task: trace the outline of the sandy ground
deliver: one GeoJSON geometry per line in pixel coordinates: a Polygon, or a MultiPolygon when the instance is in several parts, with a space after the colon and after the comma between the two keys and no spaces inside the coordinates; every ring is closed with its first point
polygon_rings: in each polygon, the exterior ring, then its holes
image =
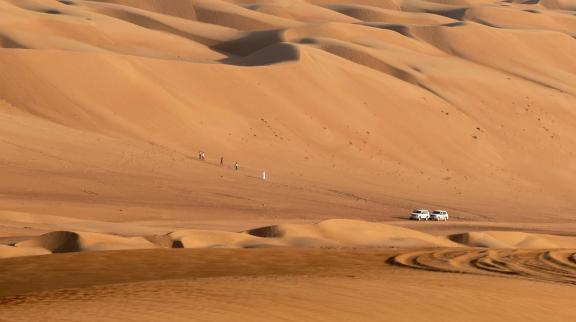
{"type": "Polygon", "coordinates": [[[226,250],[151,250],[64,254],[3,260],[0,270],[0,300],[2,307],[0,318],[4,321],[120,321],[233,321],[379,321],[391,319],[398,321],[511,321],[569,321],[576,318],[573,299],[576,294],[574,274],[570,283],[552,282],[506,274],[494,277],[472,274],[458,274],[431,272],[393,266],[386,261],[396,253],[384,250],[316,250],[272,249],[226,250]]]}
{"type": "MultiPolygon", "coordinates": [[[[440,222],[414,223],[422,226],[422,231],[401,227],[407,225],[346,220],[328,220],[313,224],[284,224],[254,228],[243,232],[194,229],[178,230],[167,234],[129,237],[103,233],[62,231],[52,232],[18,242],[13,246],[0,246],[0,321],[230,321],[380,321],[390,319],[397,321],[484,321],[488,319],[498,321],[569,321],[576,318],[573,298],[576,294],[576,236],[543,233],[544,225],[530,225],[539,232],[510,231],[514,227],[501,223],[492,230],[461,232],[465,225],[440,222]],[[445,226],[430,233],[432,224],[445,226]]],[[[489,228],[476,222],[474,228],[489,228]]]]}
{"type": "Polygon", "coordinates": [[[95,0],[0,0],[0,321],[385,321],[575,321],[576,179],[576,6],[572,0],[508,1],[478,0],[95,0]],[[410,222],[405,219],[412,208],[448,209],[450,222],[410,222]],[[207,160],[198,160],[199,151],[205,151],[207,160]]]}

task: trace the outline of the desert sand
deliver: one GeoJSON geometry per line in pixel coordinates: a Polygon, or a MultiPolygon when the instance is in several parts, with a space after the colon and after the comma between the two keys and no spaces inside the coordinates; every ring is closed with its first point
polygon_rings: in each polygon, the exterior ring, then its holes
{"type": "MultiPolygon", "coordinates": [[[[182,249],[114,251],[87,253],[73,253],[4,259],[0,268],[0,319],[7,321],[62,321],[63,317],[71,321],[230,321],[380,321],[384,320],[407,321],[572,321],[576,316],[572,300],[576,294],[574,270],[576,263],[563,260],[537,266],[532,259],[543,253],[532,252],[517,254],[528,261],[509,263],[509,270],[490,268],[490,262],[483,262],[487,270],[463,260],[458,262],[458,269],[483,273],[461,274],[435,272],[427,268],[420,270],[389,264],[400,257],[390,250],[327,250],[266,248],[262,249],[182,249]],[[572,267],[571,279],[560,266],[561,262],[572,267]]],[[[486,257],[495,260],[502,254],[498,253],[486,257]]]]}
{"type": "Polygon", "coordinates": [[[106,221],[237,219],[310,219],[349,218],[379,220],[396,219],[412,207],[449,208],[455,217],[479,221],[550,222],[573,221],[576,172],[574,131],[576,83],[576,20],[573,1],[545,0],[532,4],[520,1],[336,1],[110,0],[104,1],[0,0],[0,133],[1,207],[5,210],[106,221]],[[197,161],[198,150],[206,152],[206,162],[197,161]],[[258,180],[263,170],[268,172],[269,182],[258,180]],[[235,160],[241,165],[239,173],[231,170],[235,160]]]}
{"type": "Polygon", "coordinates": [[[0,0],[0,321],[571,321],[576,320],[576,58],[576,1],[570,0],[71,0],[0,0]],[[448,209],[451,219],[447,222],[407,222],[411,208],[448,209]],[[197,158],[202,150],[207,160],[197,158]]]}
{"type": "MultiPolygon", "coordinates": [[[[313,224],[283,224],[256,228],[238,232],[201,229],[178,230],[166,234],[132,237],[90,232],[56,231],[0,247],[0,321],[60,321],[64,318],[71,321],[226,321],[230,320],[249,321],[379,321],[391,319],[398,321],[510,321],[569,321],[576,317],[573,301],[576,291],[576,236],[497,230],[440,235],[442,228],[434,234],[403,227],[404,222],[380,223],[343,219],[332,219],[313,224]]],[[[429,224],[453,226],[458,224],[435,222],[429,224]]]]}

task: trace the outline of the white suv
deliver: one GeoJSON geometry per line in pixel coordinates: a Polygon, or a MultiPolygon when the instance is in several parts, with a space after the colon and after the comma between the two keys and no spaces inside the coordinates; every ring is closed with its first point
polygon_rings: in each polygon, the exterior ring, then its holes
{"type": "Polygon", "coordinates": [[[414,210],[413,210],[410,216],[410,219],[413,220],[420,220],[418,221],[425,220],[429,220],[430,218],[430,214],[428,210],[424,209],[416,209],[414,210]]]}
{"type": "Polygon", "coordinates": [[[449,216],[447,211],[441,210],[434,210],[431,215],[431,219],[433,220],[442,221],[440,220],[447,221],[449,218],[449,216]]]}

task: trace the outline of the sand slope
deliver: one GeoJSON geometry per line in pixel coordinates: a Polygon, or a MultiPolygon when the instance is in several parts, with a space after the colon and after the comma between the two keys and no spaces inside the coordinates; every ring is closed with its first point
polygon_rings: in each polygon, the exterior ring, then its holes
{"type": "Polygon", "coordinates": [[[0,245],[0,259],[5,258],[17,257],[42,255],[51,254],[51,251],[44,248],[38,247],[29,247],[21,248],[12,246],[4,245],[0,245]]]}
{"type": "Polygon", "coordinates": [[[478,220],[491,219],[521,221],[573,220],[576,141],[574,132],[576,24],[571,1],[512,2],[474,1],[207,1],[174,1],[128,0],[98,1],[0,0],[0,132],[2,209],[93,219],[140,220],[164,214],[166,219],[229,217],[229,213],[262,218],[277,216],[313,219],[343,217],[390,219],[418,206],[451,208],[457,217],[478,220]],[[206,152],[212,166],[224,155],[225,169],[192,162],[199,149],[206,152]],[[266,169],[274,184],[258,185],[255,179],[266,169]],[[233,161],[241,162],[242,176],[230,171],[233,161]]]}

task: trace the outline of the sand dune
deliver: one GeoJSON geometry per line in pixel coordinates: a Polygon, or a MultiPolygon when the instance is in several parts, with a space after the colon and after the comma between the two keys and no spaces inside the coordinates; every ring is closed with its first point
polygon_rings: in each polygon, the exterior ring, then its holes
{"type": "Polygon", "coordinates": [[[93,0],[0,0],[0,321],[190,321],[385,321],[573,321],[576,277],[574,217],[576,182],[576,4],[571,0],[93,0]],[[450,222],[406,222],[410,209],[448,209],[450,222]],[[199,151],[205,151],[207,160],[197,160],[199,151]]]}
{"type": "Polygon", "coordinates": [[[501,248],[533,248],[537,249],[556,248],[576,248],[576,238],[550,235],[525,233],[521,232],[487,231],[485,232],[472,232],[461,234],[450,235],[449,238],[453,241],[469,246],[476,247],[501,248]]]}
{"type": "MultiPolygon", "coordinates": [[[[189,229],[177,230],[167,234],[149,234],[153,231],[164,230],[168,227],[152,227],[74,220],[48,216],[44,217],[27,215],[18,222],[38,225],[39,217],[46,223],[51,225],[85,227],[93,232],[57,231],[51,232],[32,238],[25,238],[14,245],[19,248],[33,249],[19,253],[13,247],[0,249],[3,256],[21,256],[36,255],[33,250],[44,249],[54,253],[125,249],[170,248],[251,248],[274,247],[320,248],[324,247],[337,248],[399,248],[403,249],[453,247],[478,247],[498,249],[508,248],[513,249],[576,249],[576,237],[513,231],[474,231],[445,235],[427,233],[390,224],[344,219],[332,219],[313,224],[282,224],[255,228],[240,232],[199,229],[189,229]],[[97,233],[108,228],[116,234],[97,233]],[[138,233],[146,235],[131,237],[125,237],[117,234],[133,235],[138,233]]],[[[3,215],[18,215],[12,213],[3,215]]]]}
{"type": "Polygon", "coordinates": [[[22,248],[42,248],[54,253],[59,253],[85,251],[98,251],[109,250],[132,249],[141,249],[154,248],[159,247],[142,237],[122,237],[105,234],[81,232],[58,231],[45,234],[33,239],[16,243],[15,247],[22,248]]]}
{"type": "MultiPolygon", "coordinates": [[[[177,230],[167,234],[153,234],[131,237],[91,232],[55,231],[15,243],[16,248],[27,248],[19,253],[14,247],[0,249],[2,256],[10,257],[43,254],[34,251],[42,249],[55,253],[124,249],[169,248],[251,248],[274,247],[319,248],[392,248],[409,249],[420,248],[477,247],[500,249],[506,248],[515,249],[539,249],[545,251],[552,249],[576,249],[576,237],[508,231],[475,231],[444,236],[431,234],[390,224],[343,219],[332,219],[313,224],[284,224],[261,227],[239,232],[193,229],[177,230]]],[[[84,228],[92,227],[96,231],[105,227],[102,223],[81,222],[84,228]]],[[[160,228],[142,227],[140,233],[160,228]]],[[[110,224],[109,228],[116,228],[119,233],[123,226],[110,224]]],[[[134,233],[139,230],[135,228],[124,233],[134,233]]],[[[45,220],[63,220],[49,217],[45,220]]],[[[72,224],[64,221],[66,225],[72,224]]]]}
{"type": "Polygon", "coordinates": [[[227,217],[230,212],[265,219],[274,215],[316,220],[329,218],[392,219],[415,207],[451,207],[458,217],[470,220],[567,221],[574,204],[574,118],[576,72],[573,7],[566,1],[496,3],[492,1],[173,1],[131,0],[95,1],[1,0],[0,5],[0,119],[3,123],[0,166],[7,179],[1,181],[2,209],[95,219],[138,220],[164,214],[167,221],[185,219],[191,212],[195,218],[227,217]],[[206,151],[212,166],[224,155],[225,169],[192,162],[198,150],[206,151]],[[274,183],[259,186],[254,180],[266,168],[274,183]],[[242,175],[236,175],[229,169],[235,160],[242,164],[242,175]],[[129,205],[118,218],[118,205],[129,205]]]}
{"type": "MultiPolygon", "coordinates": [[[[454,247],[459,245],[445,238],[431,235],[414,230],[394,226],[380,223],[372,223],[352,220],[335,219],[313,224],[287,224],[257,228],[242,232],[233,232],[213,230],[200,230],[196,229],[178,230],[165,235],[149,235],[142,237],[124,237],[116,235],[88,232],[58,231],[50,232],[34,238],[18,242],[14,246],[21,248],[42,248],[54,253],[125,249],[143,249],[159,247],[170,248],[249,248],[272,247],[301,247],[306,248],[329,247],[384,247],[388,248],[449,247],[454,247]]],[[[31,252],[22,252],[22,256],[35,255],[31,252]]],[[[1,249],[0,254],[5,250],[9,255],[13,249],[1,249]]]]}
{"type": "Polygon", "coordinates": [[[268,240],[240,233],[216,231],[190,230],[184,230],[171,233],[168,236],[173,240],[180,241],[183,248],[252,248],[261,247],[284,246],[284,243],[280,240],[268,240]]]}
{"type": "Polygon", "coordinates": [[[251,235],[269,238],[283,238],[290,246],[314,246],[318,245],[333,246],[376,247],[448,247],[457,245],[448,240],[423,233],[413,230],[380,223],[371,223],[359,221],[339,219],[323,221],[315,225],[289,224],[258,228],[246,231],[251,235]]]}
{"type": "MultiPolygon", "coordinates": [[[[153,11],[144,10],[124,5],[115,5],[105,4],[98,2],[89,2],[84,5],[91,8],[93,12],[109,16],[149,29],[161,31],[177,35],[203,44],[209,46],[226,40],[235,37],[238,31],[236,29],[228,28],[223,26],[205,23],[195,20],[195,14],[193,20],[186,19],[186,16],[181,17],[175,16],[179,13],[195,12],[189,7],[186,9],[181,9],[169,15],[165,13],[159,14],[153,11]]],[[[186,2],[179,2],[180,5],[186,2]]]]}
{"type": "Polygon", "coordinates": [[[335,4],[333,5],[326,5],[326,7],[364,22],[379,22],[391,24],[444,24],[456,21],[444,16],[426,13],[424,12],[405,12],[401,11],[396,7],[388,9],[362,5],[348,4],[335,4]]]}

